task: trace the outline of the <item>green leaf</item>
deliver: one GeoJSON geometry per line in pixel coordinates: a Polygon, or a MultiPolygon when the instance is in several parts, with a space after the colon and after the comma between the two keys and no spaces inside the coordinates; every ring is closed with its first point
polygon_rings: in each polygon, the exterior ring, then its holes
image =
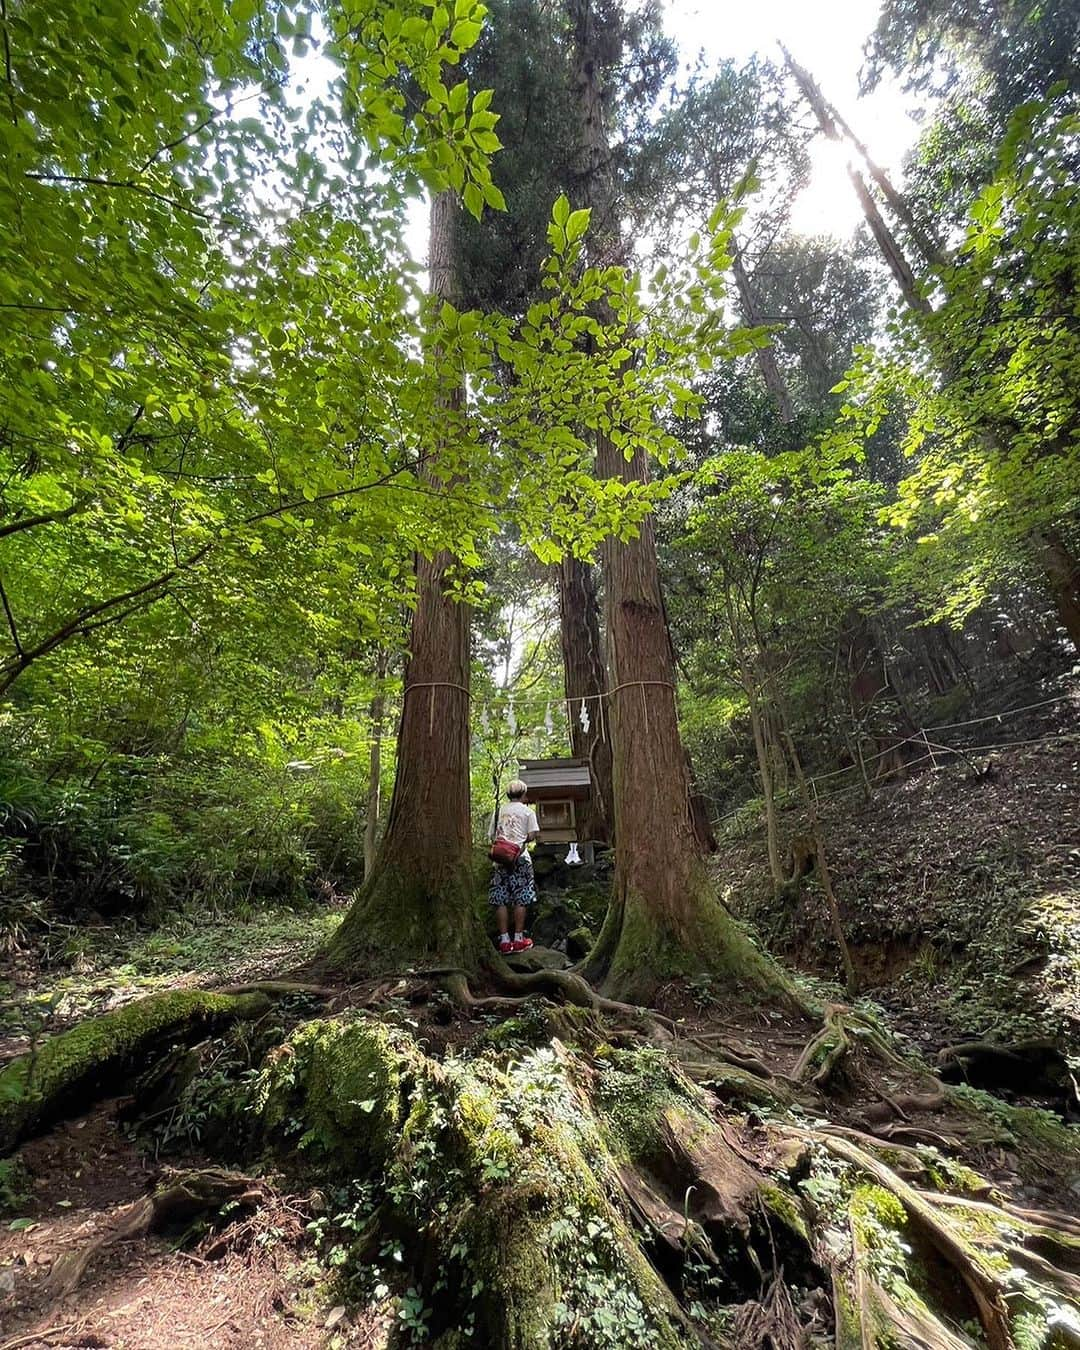
{"type": "Polygon", "coordinates": [[[591,213],[590,209],[581,209],[571,213],[565,223],[565,229],[568,242],[573,243],[582,237],[588,229],[591,213]]]}
{"type": "Polygon", "coordinates": [[[472,47],[478,39],[483,28],[483,23],[469,20],[460,20],[454,24],[450,34],[450,41],[461,50],[466,50],[472,47]]]}
{"type": "Polygon", "coordinates": [[[481,218],[484,206],[484,195],[481,189],[472,181],[465,183],[464,192],[464,200],[466,208],[477,220],[481,218]]]}
{"type": "Polygon", "coordinates": [[[507,207],[503,192],[490,180],[483,183],[482,188],[483,197],[486,204],[496,210],[505,211],[507,207]]]}

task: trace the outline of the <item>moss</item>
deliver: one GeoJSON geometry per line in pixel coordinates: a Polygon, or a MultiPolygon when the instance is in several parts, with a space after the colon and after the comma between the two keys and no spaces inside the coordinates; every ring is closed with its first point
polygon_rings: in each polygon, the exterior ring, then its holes
{"type": "Polygon", "coordinates": [[[305,1024],[268,1058],[255,1091],[255,1105],[269,1131],[285,1137],[295,1125],[304,1131],[296,1142],[338,1173],[354,1176],[388,1157],[403,1122],[402,1069],[412,1042],[374,1021],[315,1020],[305,1024]]]}
{"type": "MultiPolygon", "coordinates": [[[[639,1347],[655,1350],[677,1350],[682,1344],[672,1297],[649,1264],[585,1155],[591,1148],[581,1135],[591,1131],[588,1121],[534,1121],[527,1143],[517,1143],[514,1174],[490,1187],[477,1186],[475,1172],[462,1175],[463,1194],[447,1236],[461,1266],[461,1286],[483,1291],[466,1314],[465,1326],[471,1337],[468,1343],[517,1350],[572,1343],[610,1350],[639,1347]]],[[[508,1112],[498,1109],[472,1147],[478,1164],[495,1143],[491,1131],[508,1112]]]]}
{"type": "Polygon", "coordinates": [[[677,1309],[670,1294],[641,1252],[616,1202],[618,1179],[594,1117],[563,1055],[544,1047],[502,1070],[489,1059],[429,1060],[406,1033],[373,1023],[322,1022],[301,1028],[264,1069],[259,1098],[264,1119],[293,1143],[300,1130],[322,1159],[368,1169],[373,1203],[402,1241],[410,1281],[430,1312],[427,1343],[447,1347],[478,1344],[496,1350],[526,1350],[571,1343],[611,1349],[674,1350],[683,1345],[677,1309]]]}
{"type": "Polygon", "coordinates": [[[863,1231],[874,1225],[887,1228],[900,1228],[906,1224],[906,1213],[902,1204],[896,1196],[882,1187],[871,1185],[863,1185],[856,1188],[851,1197],[849,1212],[851,1219],[863,1231]]]}
{"type": "Polygon", "coordinates": [[[704,865],[691,881],[697,898],[689,908],[690,918],[686,931],[676,932],[664,924],[645,898],[632,892],[623,899],[621,927],[604,983],[604,992],[625,1000],[645,1003],[651,1000],[660,984],[673,979],[711,973],[722,979],[728,988],[762,992],[802,1011],[809,1011],[806,1000],[783,970],[755,942],[746,928],[720,905],[704,865]]]}
{"type": "Polygon", "coordinates": [[[928,1178],[935,1188],[942,1191],[952,1191],[978,1198],[985,1196],[990,1185],[987,1179],[959,1160],[948,1156],[929,1146],[918,1146],[916,1150],[919,1156],[926,1164],[928,1178]]]}
{"type": "Polygon", "coordinates": [[[259,1016],[269,1008],[270,1001],[264,994],[226,995],[197,990],[180,990],[152,996],[91,1019],[48,1039],[33,1054],[17,1059],[0,1073],[0,1153],[6,1153],[27,1135],[68,1109],[85,1108],[95,1092],[131,1068],[154,1043],[192,1028],[202,1028],[230,1018],[259,1016]]]}
{"type": "Polygon", "coordinates": [[[643,1164],[657,1148],[662,1147],[659,1125],[672,1111],[694,1117],[702,1115],[701,1105],[692,1097],[687,1086],[674,1075],[669,1058],[661,1050],[645,1047],[631,1050],[612,1050],[604,1059],[605,1067],[596,1080],[594,1096],[608,1145],[618,1158],[643,1164]]]}
{"type": "Polygon", "coordinates": [[[987,1142],[1002,1143],[1025,1154],[1052,1175],[1073,1177],[1080,1159],[1080,1127],[1067,1124],[1050,1112],[1039,1108],[1011,1106],[984,1090],[963,1085],[949,1088],[949,1100],[958,1105],[988,1128],[987,1142]]]}
{"type": "Polygon", "coordinates": [[[580,960],[587,955],[593,944],[593,935],[589,928],[582,925],[577,927],[566,935],[566,948],[567,956],[572,960],[580,960]]]}
{"type": "Polygon", "coordinates": [[[835,1350],[865,1350],[865,1344],[857,1301],[852,1292],[843,1282],[837,1279],[833,1283],[833,1306],[835,1325],[835,1350]]]}
{"type": "Polygon", "coordinates": [[[468,865],[455,865],[447,859],[441,875],[432,875],[430,865],[418,872],[416,859],[405,858],[396,863],[383,859],[371,881],[363,887],[323,953],[327,968],[357,976],[401,971],[411,965],[448,965],[475,972],[491,950],[474,906],[477,885],[468,865]]]}
{"type": "Polygon", "coordinates": [[[791,1092],[780,1082],[768,1082],[748,1071],[718,1061],[710,1070],[710,1075],[707,1080],[701,1080],[717,1097],[726,1102],[734,1102],[744,1106],[756,1105],[774,1109],[779,1105],[789,1104],[793,1099],[791,1092]]]}
{"type": "Polygon", "coordinates": [[[809,1243],[810,1238],[806,1220],[794,1196],[787,1190],[770,1182],[762,1182],[759,1191],[760,1197],[767,1211],[786,1226],[791,1231],[809,1243]]]}
{"type": "Polygon", "coordinates": [[[32,1199],[31,1176],[24,1163],[19,1158],[0,1160],[0,1216],[17,1213],[32,1199]]]}

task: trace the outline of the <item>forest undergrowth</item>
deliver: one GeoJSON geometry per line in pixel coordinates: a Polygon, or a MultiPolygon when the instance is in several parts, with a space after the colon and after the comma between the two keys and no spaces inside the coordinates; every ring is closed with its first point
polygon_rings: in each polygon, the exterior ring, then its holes
{"type": "MultiPolygon", "coordinates": [[[[895,1027],[929,1053],[956,1041],[1052,1039],[1073,1057],[1080,1045],[1080,950],[1075,918],[1080,897],[1080,811],[1075,793],[1080,761],[1073,705],[1067,702],[1036,721],[994,735],[1026,742],[947,761],[877,785],[869,801],[853,790],[822,799],[820,810],[845,931],[861,977],[864,994],[889,1009],[895,1027]]],[[[759,928],[772,950],[808,974],[830,977],[839,969],[818,882],[812,871],[798,888],[776,893],[769,881],[760,838],[752,831],[725,838],[714,863],[736,908],[759,928]]],[[[785,843],[806,826],[800,808],[781,813],[785,843]]]]}
{"type": "MultiPolygon", "coordinates": [[[[39,1047],[33,1020],[45,1006],[56,1030],[93,1011],[136,1014],[196,985],[236,988],[258,1003],[243,1015],[147,1041],[80,1088],[78,1117],[28,1141],[3,1168],[0,1280],[9,1299],[2,1346],[247,1346],[860,1346],[889,1326],[914,1347],[1075,1345],[1080,1239],[1075,1200],[1080,1161],[1078,1131],[1025,1095],[942,1084],[927,1039],[906,1040],[899,994],[878,986],[851,1008],[828,981],[828,956],[800,988],[815,1015],[732,996],[707,978],[669,983],[650,1012],[607,1014],[540,996],[462,1009],[434,974],[323,985],[311,959],[339,916],[271,912],[241,926],[186,923],[68,954],[73,969],[34,967],[34,999],[6,998],[7,1026],[39,1047]],[[107,1100],[84,1114],[88,1083],[107,1100]]],[[[1018,800],[1029,799],[1049,836],[1059,822],[1031,794],[1033,773],[1050,793],[1056,776],[1018,750],[1000,753],[997,779],[970,785],[959,811],[971,827],[945,858],[922,851],[928,894],[948,898],[952,862],[970,877],[973,840],[995,834],[1018,800]]],[[[852,819],[851,834],[885,861],[915,848],[961,780],[952,768],[882,790],[877,833],[852,819]]],[[[945,1027],[965,969],[957,953],[936,972],[950,994],[905,972],[910,1022],[945,1027]]],[[[912,914],[895,907],[901,886],[878,869],[873,942],[881,944],[892,917],[901,943],[912,914]]],[[[1032,979],[1017,989],[1017,1030],[1046,1027],[1045,988],[1032,979]]],[[[1016,930],[1033,894],[1009,888],[1016,930]]],[[[812,884],[795,920],[812,928],[812,884]]],[[[10,1104],[11,1066],[0,1072],[0,1100],[10,1104]]],[[[837,848],[838,890],[848,885],[844,851],[837,848]]]]}
{"type": "MultiPolygon", "coordinates": [[[[0,0],[0,1225],[0,1350],[316,1347],[342,1350],[1074,1350],[1080,1348],[1080,844],[1076,653],[1080,650],[1080,10],[1074,1],[966,0],[876,0],[842,35],[781,4],[782,60],[764,7],[721,14],[669,0],[70,0],[64,6],[0,0]],[[603,859],[505,960],[493,943],[486,848],[500,825],[568,876],[571,839],[603,859]],[[838,198],[822,171],[826,143],[846,161],[853,219],[806,225],[809,198],[838,198]],[[833,87],[890,96],[904,163],[863,142],[885,105],[833,106],[833,87]],[[504,798],[536,802],[538,820],[501,813],[504,798]]],[[[526,858],[506,886],[529,895],[526,858]]]]}

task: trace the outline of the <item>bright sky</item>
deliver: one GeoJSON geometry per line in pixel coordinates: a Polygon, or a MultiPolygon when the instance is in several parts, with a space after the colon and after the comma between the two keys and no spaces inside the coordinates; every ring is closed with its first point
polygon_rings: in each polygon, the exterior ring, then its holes
{"type": "MultiPolygon", "coordinates": [[[[913,102],[892,84],[880,87],[873,95],[860,99],[857,91],[863,44],[876,25],[881,0],[718,0],[666,0],[667,28],[688,63],[702,50],[708,65],[725,58],[747,59],[756,51],[773,59],[781,59],[777,39],[782,39],[796,60],[812,73],[828,97],[882,166],[899,176],[900,162],[919,131],[909,115],[913,102]]],[[[792,227],[803,233],[831,233],[845,238],[862,218],[839,149],[820,138],[814,146],[812,180],[793,211],[792,227]]]]}

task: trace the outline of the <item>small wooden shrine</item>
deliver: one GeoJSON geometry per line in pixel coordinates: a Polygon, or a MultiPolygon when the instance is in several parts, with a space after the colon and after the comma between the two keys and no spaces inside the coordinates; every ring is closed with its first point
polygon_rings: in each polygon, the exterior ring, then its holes
{"type": "Polygon", "coordinates": [[[540,830],[538,844],[568,844],[580,840],[577,823],[584,820],[591,792],[591,773],[586,759],[523,760],[520,765],[519,776],[528,786],[528,802],[536,811],[540,830]]]}

